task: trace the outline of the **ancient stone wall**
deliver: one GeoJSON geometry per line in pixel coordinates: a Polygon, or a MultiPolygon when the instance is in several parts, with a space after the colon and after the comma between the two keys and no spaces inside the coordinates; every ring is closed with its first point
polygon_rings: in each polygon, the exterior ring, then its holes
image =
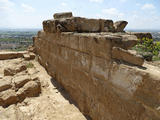
{"type": "Polygon", "coordinates": [[[111,26],[113,27],[101,27],[101,31],[98,27],[94,28],[101,24],[95,22],[102,20],[90,20],[93,22],[86,22],[91,19],[80,19],[72,17],[72,14],[67,13],[66,16],[63,12],[62,14],[56,14],[53,16],[57,19],[52,20],[48,20],[43,22],[43,31],[38,32],[37,36],[34,39],[34,46],[39,59],[39,62],[45,67],[49,74],[59,82],[71,96],[72,98],[77,104],[81,112],[86,115],[91,117],[94,120],[151,120],[149,119],[159,120],[160,118],[159,110],[160,100],[159,88],[160,82],[160,77],[156,75],[160,73],[159,69],[154,69],[154,73],[150,72],[153,71],[153,67],[145,63],[142,57],[134,54],[128,50],[137,43],[137,37],[133,34],[122,32],[125,26],[121,25],[124,21],[114,23],[106,22],[106,26],[111,26]],[[107,31],[103,31],[102,28],[105,28],[105,30],[111,30],[112,32],[107,31]],[[118,23],[121,27],[115,27],[118,23]],[[72,26],[78,26],[77,25],[82,27],[78,28],[72,26]],[[78,22],[77,22],[72,19],[78,19],[78,22]]]}

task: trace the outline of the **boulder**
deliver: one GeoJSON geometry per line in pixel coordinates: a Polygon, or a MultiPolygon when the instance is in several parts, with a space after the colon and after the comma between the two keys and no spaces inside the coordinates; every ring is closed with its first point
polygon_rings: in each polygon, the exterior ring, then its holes
{"type": "Polygon", "coordinates": [[[72,17],[72,15],[73,17],[72,12],[64,12],[62,13],[56,13],[53,15],[54,19],[69,18],[72,17]]]}
{"type": "Polygon", "coordinates": [[[8,89],[12,87],[11,82],[11,78],[9,77],[5,77],[2,79],[0,79],[0,92],[8,89]]]}
{"type": "Polygon", "coordinates": [[[30,77],[29,75],[24,75],[22,76],[17,76],[13,78],[13,82],[14,82],[16,88],[20,88],[21,87],[25,85],[23,84],[25,84],[32,79],[30,77]]]}
{"type": "Polygon", "coordinates": [[[116,32],[124,32],[124,29],[128,23],[127,21],[118,21],[114,23],[115,31],[116,32]]]}
{"type": "Polygon", "coordinates": [[[16,66],[11,66],[4,69],[4,76],[13,76],[18,73],[26,70],[27,69],[25,65],[23,63],[22,65],[16,66]]]}
{"type": "Polygon", "coordinates": [[[9,90],[6,90],[2,92],[0,92],[0,106],[4,106],[4,107],[8,106],[12,104],[14,104],[18,102],[18,99],[15,91],[11,89],[7,89],[9,90]]]}
{"type": "Polygon", "coordinates": [[[124,61],[128,63],[130,63],[134,65],[142,66],[144,62],[144,59],[140,56],[133,54],[128,51],[121,48],[115,47],[113,47],[112,50],[112,58],[124,61]]]}
{"type": "Polygon", "coordinates": [[[27,97],[35,97],[39,95],[41,91],[40,83],[37,81],[30,81],[23,86],[23,87],[18,90],[17,94],[20,100],[21,101],[25,99],[27,97]]]}

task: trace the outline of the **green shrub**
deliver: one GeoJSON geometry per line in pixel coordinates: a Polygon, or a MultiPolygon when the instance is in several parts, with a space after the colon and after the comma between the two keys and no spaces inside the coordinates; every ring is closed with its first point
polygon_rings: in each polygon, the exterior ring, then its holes
{"type": "Polygon", "coordinates": [[[132,48],[135,50],[141,55],[148,61],[155,60],[159,60],[159,57],[158,57],[160,50],[160,42],[154,42],[153,39],[145,38],[146,37],[143,38],[138,40],[138,44],[134,47],[132,48]]]}

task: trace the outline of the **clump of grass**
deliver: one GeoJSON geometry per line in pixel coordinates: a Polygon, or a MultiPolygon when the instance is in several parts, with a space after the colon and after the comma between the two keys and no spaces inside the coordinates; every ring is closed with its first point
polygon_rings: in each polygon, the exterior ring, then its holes
{"type": "Polygon", "coordinates": [[[29,68],[33,68],[34,66],[34,64],[30,62],[26,64],[26,67],[29,68]]]}

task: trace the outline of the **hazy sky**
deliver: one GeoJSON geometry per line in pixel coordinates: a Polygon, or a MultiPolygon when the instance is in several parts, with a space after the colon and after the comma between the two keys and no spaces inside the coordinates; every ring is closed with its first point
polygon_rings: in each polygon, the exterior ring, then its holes
{"type": "Polygon", "coordinates": [[[42,21],[46,19],[51,19],[53,18],[53,14],[57,12],[72,11],[74,16],[79,16],[93,18],[100,18],[111,19],[115,21],[118,20],[127,20],[129,23],[127,27],[129,29],[160,29],[160,0],[0,0],[0,28],[42,28],[42,21]]]}

